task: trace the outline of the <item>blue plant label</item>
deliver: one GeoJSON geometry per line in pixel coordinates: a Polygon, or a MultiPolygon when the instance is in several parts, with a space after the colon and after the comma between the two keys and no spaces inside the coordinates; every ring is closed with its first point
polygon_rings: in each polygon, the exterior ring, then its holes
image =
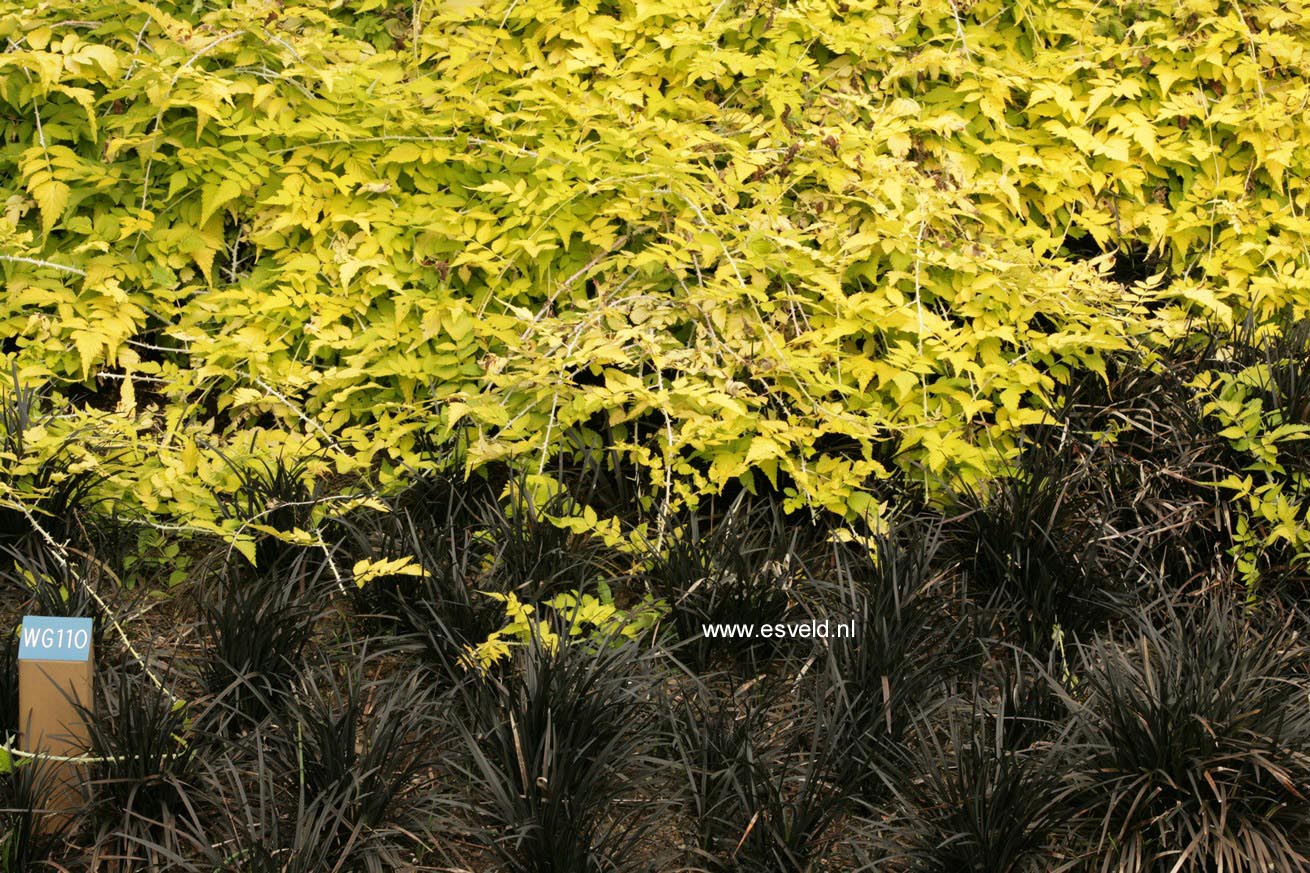
{"type": "Polygon", "coordinates": [[[80,661],[89,659],[92,630],[92,618],[25,616],[22,622],[18,658],[24,660],[80,661]]]}

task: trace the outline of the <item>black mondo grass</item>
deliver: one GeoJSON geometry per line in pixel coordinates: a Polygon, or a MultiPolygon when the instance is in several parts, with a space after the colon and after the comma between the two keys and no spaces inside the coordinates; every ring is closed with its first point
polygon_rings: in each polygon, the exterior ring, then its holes
{"type": "Polygon", "coordinates": [[[346,854],[370,871],[399,869],[425,846],[419,835],[444,812],[434,779],[436,751],[434,727],[439,724],[435,698],[423,674],[395,675],[381,679],[366,679],[370,659],[361,657],[342,668],[329,664],[304,672],[295,689],[279,707],[277,728],[266,734],[271,764],[280,775],[283,793],[311,809],[333,809],[342,826],[334,831],[333,854],[346,854]]]}
{"type": "MultiPolygon", "coordinates": [[[[982,679],[989,683],[987,699],[996,701],[997,723],[1000,734],[998,742],[1005,748],[1024,750],[1042,743],[1053,742],[1062,729],[1069,724],[1077,706],[1074,693],[1078,678],[1069,671],[1070,652],[1057,650],[1049,654],[1047,663],[1043,665],[1021,650],[1012,651],[1010,658],[1003,656],[985,667],[982,679]]],[[[975,699],[983,699],[975,692],[975,699]]]]}
{"type": "Polygon", "coordinates": [[[4,548],[10,558],[5,569],[0,569],[0,578],[13,590],[20,592],[24,600],[23,607],[29,614],[63,617],[88,617],[93,619],[92,639],[97,657],[105,654],[105,629],[108,623],[105,619],[104,610],[92,590],[104,582],[103,565],[90,554],[66,548],[59,551],[34,538],[21,546],[4,548]]]}
{"type": "Polygon", "coordinates": [[[419,645],[427,661],[441,673],[453,677],[462,677],[467,647],[476,646],[502,627],[505,619],[503,607],[499,601],[481,594],[472,587],[472,569],[468,564],[472,549],[466,548],[462,551],[454,549],[443,561],[420,560],[427,574],[417,579],[409,579],[406,592],[397,604],[401,625],[419,645]]]}
{"type": "MultiPolygon", "coordinates": [[[[243,530],[255,533],[255,566],[265,566],[291,557],[307,548],[284,540],[277,535],[311,530],[313,511],[321,503],[320,480],[308,483],[316,468],[317,456],[310,455],[291,460],[280,454],[273,459],[259,458],[236,464],[219,453],[237,478],[237,486],[229,496],[213,492],[220,515],[243,521],[243,530]],[[258,530],[265,527],[278,533],[258,530]]],[[[254,447],[254,437],[252,433],[252,451],[254,447]]]]}
{"type": "Polygon", "coordinates": [[[487,588],[500,592],[515,592],[529,600],[541,600],[563,591],[586,589],[593,582],[615,576],[614,558],[609,548],[591,533],[576,533],[552,520],[581,516],[584,507],[565,489],[541,500],[535,496],[527,475],[520,473],[508,482],[508,501],[483,500],[479,509],[478,530],[490,553],[490,566],[484,575],[487,588]]]}
{"type": "Polygon", "coordinates": [[[488,501],[495,501],[499,488],[505,484],[503,472],[497,468],[466,471],[467,449],[458,442],[445,446],[434,444],[427,436],[422,436],[415,448],[424,464],[412,475],[404,489],[389,501],[394,512],[408,516],[424,532],[469,528],[478,522],[480,508],[488,501]]]}
{"type": "Polygon", "coordinates": [[[192,801],[202,738],[188,728],[187,710],[152,673],[132,673],[125,667],[99,674],[96,711],[80,706],[86,726],[90,800],[84,814],[93,833],[92,855],[112,870],[132,870],[157,861],[148,851],[154,840],[164,840],[180,814],[185,814],[192,801]]]}
{"type": "Polygon", "coordinates": [[[1057,424],[1032,427],[1033,435],[1048,453],[1071,449],[1082,454],[1101,489],[1094,495],[1114,535],[1106,544],[1106,561],[1119,573],[1130,575],[1140,570],[1163,578],[1173,590],[1192,588],[1223,573],[1230,565],[1233,511],[1216,483],[1244,463],[1220,435],[1217,423],[1207,415],[1191,381],[1212,363],[1214,338],[1189,336],[1159,348],[1108,356],[1104,375],[1088,370],[1074,372],[1061,390],[1052,410],[1057,424]]]}
{"type": "Polygon", "coordinates": [[[717,695],[700,686],[669,706],[668,725],[680,777],[681,798],[694,824],[685,869],[715,873],[730,871],[801,873],[823,863],[831,851],[834,826],[847,809],[850,760],[841,734],[825,715],[832,713],[821,700],[799,701],[802,712],[783,713],[784,695],[776,685],[755,694],[717,695]]]}
{"type": "MultiPolygon", "coordinates": [[[[1209,332],[1209,340],[1218,364],[1231,373],[1242,377],[1242,381],[1261,402],[1261,408],[1270,430],[1283,425],[1310,426],[1310,319],[1296,317],[1285,311],[1269,322],[1259,323],[1251,315],[1226,330],[1215,328],[1209,332]]],[[[1310,455],[1303,439],[1281,441],[1278,454],[1289,454],[1295,464],[1302,464],[1310,455]]]]}
{"type": "Polygon", "coordinates": [[[1065,771],[1060,742],[1027,746],[1011,744],[1015,738],[1003,704],[990,711],[974,702],[972,710],[957,707],[940,727],[923,726],[914,750],[905,750],[898,769],[904,775],[896,781],[897,811],[887,819],[869,823],[877,860],[866,869],[925,873],[1036,873],[1052,869],[1067,830],[1068,813],[1064,803],[1065,771]]]}
{"type": "Polygon", "coordinates": [[[228,726],[246,727],[268,715],[272,701],[287,691],[298,671],[322,610],[318,602],[326,597],[325,567],[302,552],[284,555],[270,565],[252,568],[239,558],[222,566],[211,576],[209,590],[201,594],[199,609],[202,635],[206,642],[206,652],[199,666],[201,684],[217,703],[205,710],[215,719],[212,728],[226,730],[228,726]]]}
{"type": "Polygon", "coordinates": [[[695,826],[693,852],[704,867],[715,864],[718,856],[728,857],[736,846],[746,822],[734,822],[742,810],[738,797],[738,785],[751,780],[750,769],[761,766],[757,749],[766,726],[768,708],[751,700],[741,703],[726,695],[716,697],[701,689],[696,689],[668,707],[669,732],[680,770],[682,797],[695,826]]]}
{"type": "MultiPolygon", "coordinates": [[[[330,521],[335,526],[342,526],[358,548],[359,556],[379,560],[414,557],[428,574],[442,578],[441,589],[457,574],[461,585],[480,571],[491,549],[486,537],[476,535],[487,505],[496,501],[492,478],[462,471],[464,455],[458,445],[442,451],[425,437],[420,440],[423,466],[416,470],[400,492],[386,501],[388,512],[379,512],[369,505],[330,521]]],[[[394,630],[406,606],[412,602],[419,579],[405,574],[380,575],[352,592],[358,611],[381,630],[394,630]]]]}
{"type": "Polygon", "coordinates": [[[721,658],[751,666],[785,649],[789,640],[781,638],[722,638],[704,632],[707,625],[757,627],[784,623],[793,613],[801,596],[797,583],[807,575],[804,556],[797,547],[799,531],[789,526],[770,503],[750,504],[740,495],[718,520],[710,521],[695,513],[651,549],[644,572],[648,590],[670,606],[665,621],[680,642],[673,654],[690,666],[702,670],[721,658]]]}
{"type": "Polygon", "coordinates": [[[57,788],[49,762],[39,758],[14,761],[9,768],[0,772],[0,869],[9,873],[23,873],[45,869],[59,869],[56,864],[63,852],[69,831],[74,821],[71,816],[47,815],[48,799],[57,788]]]}
{"type": "Polygon", "coordinates": [[[1067,452],[1035,448],[1022,455],[1018,473],[996,479],[988,494],[965,488],[955,495],[951,515],[945,525],[943,554],[959,568],[971,594],[982,599],[984,607],[995,616],[1001,634],[1035,653],[1048,653],[1064,639],[1088,635],[1122,612],[1126,602],[1122,576],[1107,566],[1105,543],[1110,531],[1099,508],[1105,504],[1092,493],[1098,485],[1085,466],[1067,452]]]}
{"type": "Polygon", "coordinates": [[[835,727],[854,765],[858,788],[871,799],[881,796],[885,785],[879,775],[888,762],[887,755],[903,742],[916,717],[946,698],[953,675],[971,654],[961,645],[968,635],[954,631],[949,602],[941,592],[933,567],[939,539],[936,529],[923,522],[909,522],[873,539],[872,549],[856,543],[840,544],[834,549],[834,616],[840,623],[853,623],[853,635],[833,635],[827,640],[826,669],[835,727]]]}
{"type": "Polygon", "coordinates": [[[654,675],[648,651],[634,643],[596,647],[562,641],[555,650],[539,641],[520,649],[508,676],[474,675],[460,690],[466,717],[457,724],[462,738],[459,769],[472,788],[476,841],[499,858],[503,869],[515,873],[580,873],[661,869],[646,853],[637,851],[655,814],[664,804],[652,786],[665,765],[649,751],[658,746],[658,722],[651,700],[654,675]]]}
{"type": "MultiPolygon", "coordinates": [[[[160,869],[185,873],[214,873],[238,869],[244,873],[313,873],[362,869],[350,865],[361,855],[367,858],[367,842],[353,831],[338,804],[351,790],[343,786],[338,797],[328,793],[311,798],[303,794],[285,794],[282,775],[256,743],[254,756],[248,761],[226,756],[202,763],[198,804],[182,817],[164,841],[135,835],[131,842],[157,861],[160,869]]],[[[363,869],[380,870],[365,863],[363,869]]]]}
{"type": "Polygon", "coordinates": [[[0,638],[0,743],[5,743],[21,729],[20,722],[18,675],[18,657],[19,640],[17,634],[7,634],[0,638]]]}
{"type": "Polygon", "coordinates": [[[561,481],[569,482],[583,503],[593,507],[604,517],[618,517],[634,527],[648,516],[653,500],[641,491],[639,474],[635,467],[625,463],[621,454],[615,447],[618,430],[628,429],[611,424],[608,414],[597,415],[598,423],[594,431],[578,426],[565,427],[560,436],[565,448],[555,459],[555,476],[561,481]]]}
{"type": "Polygon", "coordinates": [[[375,546],[373,554],[384,561],[411,556],[423,570],[422,575],[394,574],[371,579],[356,595],[356,602],[368,620],[385,626],[387,631],[407,635],[416,643],[424,659],[441,674],[457,679],[465,675],[462,661],[467,647],[479,644],[504,625],[505,615],[502,603],[479,592],[479,566],[488,552],[476,531],[426,513],[415,515],[403,508],[392,515],[382,542],[375,546]]]}
{"type": "Polygon", "coordinates": [[[1287,625],[1259,626],[1236,608],[1219,602],[1171,612],[1158,628],[1146,622],[1125,638],[1102,637],[1084,647],[1082,669],[1088,698],[1075,723],[1080,758],[1077,800],[1090,869],[1134,873],[1162,870],[1305,870],[1310,856],[1310,712],[1304,645],[1287,625]]]}
{"type": "MultiPolygon", "coordinates": [[[[1276,425],[1310,426],[1310,319],[1286,323],[1276,336],[1261,345],[1267,373],[1260,386],[1267,410],[1277,413],[1276,425]]],[[[1285,441],[1279,451],[1292,455],[1302,472],[1307,472],[1307,463],[1310,459],[1310,452],[1305,439],[1294,441],[1285,441]]]]}

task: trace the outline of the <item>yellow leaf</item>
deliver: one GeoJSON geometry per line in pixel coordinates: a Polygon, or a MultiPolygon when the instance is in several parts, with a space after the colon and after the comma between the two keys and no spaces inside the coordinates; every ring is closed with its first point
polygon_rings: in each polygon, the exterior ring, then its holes
{"type": "Polygon", "coordinates": [[[902,130],[888,134],[887,143],[889,151],[898,158],[904,158],[909,152],[912,146],[912,141],[910,136],[902,130]]]}
{"type": "Polygon", "coordinates": [[[136,409],[136,397],[134,389],[134,383],[130,372],[126,372],[121,382],[120,397],[117,407],[118,412],[131,415],[136,409]]]}
{"type": "Polygon", "coordinates": [[[777,442],[767,436],[759,436],[752,439],[745,460],[747,466],[753,466],[763,460],[784,456],[784,452],[777,442]]]}
{"type": "Polygon", "coordinates": [[[243,536],[233,540],[232,547],[242,554],[252,565],[256,565],[256,547],[252,537],[243,536]]]}
{"type": "Polygon", "coordinates": [[[1185,298],[1212,314],[1218,317],[1223,324],[1231,324],[1233,315],[1231,307],[1220,299],[1211,288],[1201,284],[1187,284],[1175,289],[1185,298]]]}
{"type": "Polygon", "coordinates": [[[202,186],[202,203],[200,224],[204,225],[217,209],[241,194],[242,188],[239,183],[231,179],[224,179],[216,184],[202,186]]]}
{"type": "Polygon", "coordinates": [[[82,374],[84,379],[88,378],[91,366],[100,353],[104,345],[103,338],[97,333],[86,330],[77,330],[72,332],[72,338],[79,355],[82,368],[82,374]]]}
{"type": "Polygon", "coordinates": [[[49,233],[55,223],[61,218],[69,200],[70,190],[66,184],[50,178],[48,174],[42,173],[33,177],[35,184],[29,185],[29,191],[41,211],[43,233],[49,233]]]}
{"type": "Polygon", "coordinates": [[[65,63],[74,62],[78,64],[94,63],[100,67],[109,79],[116,78],[121,68],[116,53],[111,47],[104,45],[87,44],[78,48],[75,54],[67,59],[65,63]]]}
{"type": "Polygon", "coordinates": [[[357,586],[361,588],[371,580],[384,576],[393,575],[401,575],[419,577],[424,576],[426,571],[416,563],[412,556],[404,556],[398,559],[373,561],[367,559],[356,562],[352,569],[352,574],[357,586]]]}

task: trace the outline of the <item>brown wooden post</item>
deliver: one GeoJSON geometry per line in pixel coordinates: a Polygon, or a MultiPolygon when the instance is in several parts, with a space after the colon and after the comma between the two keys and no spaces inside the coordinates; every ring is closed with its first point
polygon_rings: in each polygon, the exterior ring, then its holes
{"type": "MultiPolygon", "coordinates": [[[[77,705],[92,708],[93,654],[91,618],[25,616],[21,627],[18,663],[20,747],[23,751],[61,757],[73,757],[83,754],[87,744],[87,730],[77,705]]],[[[51,788],[46,798],[46,808],[64,817],[82,803],[80,767],[75,763],[52,760],[47,763],[51,788]]]]}

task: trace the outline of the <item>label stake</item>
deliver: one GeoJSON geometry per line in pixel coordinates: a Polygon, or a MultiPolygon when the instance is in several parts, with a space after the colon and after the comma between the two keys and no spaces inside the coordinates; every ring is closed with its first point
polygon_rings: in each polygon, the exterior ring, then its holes
{"type": "MultiPolygon", "coordinates": [[[[82,753],[88,742],[87,730],[77,705],[92,709],[93,651],[91,618],[25,616],[22,623],[18,656],[20,747],[26,752],[71,758],[82,753]]],[[[49,760],[52,785],[44,806],[58,817],[51,825],[61,819],[66,822],[70,813],[82,803],[79,765],[66,761],[49,760]]]]}

